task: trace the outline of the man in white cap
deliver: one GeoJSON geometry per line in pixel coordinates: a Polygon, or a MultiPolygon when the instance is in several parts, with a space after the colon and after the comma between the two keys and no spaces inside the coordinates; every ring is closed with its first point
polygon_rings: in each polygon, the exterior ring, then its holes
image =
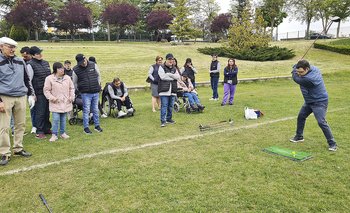
{"type": "Polygon", "coordinates": [[[14,54],[18,43],[11,39],[3,36],[0,40],[0,47],[1,51],[0,56],[0,152],[1,158],[0,165],[5,165],[9,162],[11,154],[10,150],[11,146],[9,135],[9,131],[11,115],[13,115],[15,135],[14,133],[13,156],[31,156],[31,154],[23,150],[23,134],[25,129],[26,109],[26,95],[29,95],[28,102],[31,107],[35,106],[34,95],[34,91],[32,87],[25,62],[19,57],[14,54]]]}

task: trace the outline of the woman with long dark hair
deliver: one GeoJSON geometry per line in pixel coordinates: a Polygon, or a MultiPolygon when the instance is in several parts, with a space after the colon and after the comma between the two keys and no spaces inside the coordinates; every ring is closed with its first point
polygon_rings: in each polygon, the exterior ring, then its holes
{"type": "Polygon", "coordinates": [[[182,74],[186,73],[187,77],[190,79],[192,84],[194,88],[196,88],[195,83],[195,75],[193,75],[198,73],[196,69],[194,67],[192,63],[191,58],[187,58],[185,63],[183,67],[181,68],[180,73],[182,74]]]}
{"type": "Polygon", "coordinates": [[[229,94],[230,94],[229,101],[229,105],[233,105],[234,95],[237,83],[237,78],[238,68],[235,63],[235,60],[232,58],[231,57],[228,61],[228,65],[224,70],[224,95],[223,100],[221,106],[225,106],[226,105],[229,94]]]}

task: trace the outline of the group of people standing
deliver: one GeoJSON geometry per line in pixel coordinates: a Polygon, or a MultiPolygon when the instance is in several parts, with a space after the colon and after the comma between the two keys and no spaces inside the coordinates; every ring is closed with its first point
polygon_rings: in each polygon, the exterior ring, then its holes
{"type": "MultiPolygon", "coordinates": [[[[172,107],[173,107],[176,95],[178,89],[181,89],[189,100],[192,111],[202,110],[206,107],[200,104],[197,95],[195,80],[195,76],[198,72],[193,65],[191,58],[187,58],[185,63],[181,69],[177,66],[177,61],[171,53],[167,54],[165,63],[163,63],[163,59],[160,55],[156,57],[156,64],[152,65],[148,73],[148,79],[151,86],[152,100],[152,111],[156,113],[156,103],[158,106],[158,110],[161,110],[161,127],[165,127],[167,123],[177,123],[172,120],[172,107]]],[[[235,59],[229,58],[227,67],[224,70],[224,97],[221,106],[225,106],[228,98],[229,101],[229,105],[233,105],[234,93],[238,82],[237,79],[238,68],[235,63],[235,59]]],[[[219,100],[218,90],[218,86],[220,74],[220,62],[216,59],[218,58],[217,54],[213,54],[209,72],[211,80],[211,87],[213,91],[213,96],[209,101],[215,101],[219,100]]]]}

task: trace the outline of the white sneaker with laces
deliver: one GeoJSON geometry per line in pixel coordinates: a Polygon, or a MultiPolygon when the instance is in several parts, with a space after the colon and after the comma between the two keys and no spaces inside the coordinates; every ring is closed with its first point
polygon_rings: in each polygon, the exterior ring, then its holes
{"type": "Polygon", "coordinates": [[[124,117],[124,116],[128,114],[122,111],[119,111],[118,114],[118,118],[124,117]]]}
{"type": "Polygon", "coordinates": [[[101,118],[107,118],[108,117],[107,114],[103,114],[102,113],[101,118]]]}
{"type": "Polygon", "coordinates": [[[209,101],[214,101],[215,99],[216,98],[213,98],[209,99],[209,101]]]}

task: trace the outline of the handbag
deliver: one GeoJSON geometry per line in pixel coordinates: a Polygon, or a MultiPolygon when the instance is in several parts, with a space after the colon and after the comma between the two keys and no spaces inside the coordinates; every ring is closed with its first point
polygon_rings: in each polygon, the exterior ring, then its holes
{"type": "Polygon", "coordinates": [[[252,119],[257,119],[257,115],[254,110],[255,109],[249,109],[249,107],[247,106],[244,108],[245,112],[245,117],[247,120],[252,119]]]}

